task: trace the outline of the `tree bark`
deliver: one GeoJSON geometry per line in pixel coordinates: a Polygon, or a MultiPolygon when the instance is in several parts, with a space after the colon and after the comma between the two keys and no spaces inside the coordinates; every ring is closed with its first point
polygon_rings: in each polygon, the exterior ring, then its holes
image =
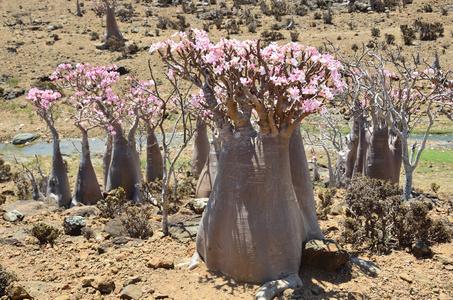
{"type": "Polygon", "coordinates": [[[104,190],[106,190],[107,182],[109,171],[110,164],[112,156],[112,146],[113,139],[111,134],[109,133],[108,132],[106,144],[106,149],[103,158],[103,164],[104,186],[104,190]]]}
{"type": "Polygon", "coordinates": [[[202,218],[197,237],[197,251],[210,270],[220,272],[241,282],[261,283],[282,278],[291,274],[298,274],[301,260],[302,244],[306,237],[303,218],[292,182],[289,152],[289,138],[283,136],[254,138],[254,132],[250,129],[241,128],[223,142],[219,160],[218,174],[207,206],[202,218]]]}
{"type": "Polygon", "coordinates": [[[317,219],[316,208],[314,197],[312,181],[311,182],[308,163],[301,134],[300,129],[296,129],[291,136],[289,147],[290,163],[292,181],[296,196],[302,213],[305,233],[307,240],[314,239],[322,239],[323,235],[317,219]]]}
{"type": "Polygon", "coordinates": [[[413,173],[414,169],[410,166],[405,166],[405,177],[404,192],[404,198],[405,200],[409,200],[412,196],[412,191],[413,177],[413,173]]]}
{"type": "Polygon", "coordinates": [[[69,208],[71,203],[71,195],[67,173],[67,169],[65,164],[63,160],[60,148],[60,143],[59,136],[56,129],[52,124],[48,123],[48,125],[52,133],[53,141],[53,148],[52,167],[47,189],[47,195],[53,195],[56,197],[59,207],[69,208]]]}
{"type": "Polygon", "coordinates": [[[202,170],[197,182],[195,197],[198,198],[205,198],[209,197],[213,187],[217,175],[218,163],[218,150],[216,147],[214,140],[210,145],[210,149],[208,157],[202,170]]]}
{"type": "Polygon", "coordinates": [[[106,33],[105,40],[107,44],[111,39],[114,39],[116,43],[117,42],[124,42],[123,36],[122,35],[119,29],[115,16],[115,11],[114,7],[107,4],[106,5],[106,33]]]}
{"type": "Polygon", "coordinates": [[[367,139],[365,123],[364,117],[360,116],[358,120],[359,131],[358,132],[358,142],[357,155],[355,160],[353,173],[352,176],[354,177],[360,174],[364,173],[366,154],[368,146],[367,139]]]}
{"type": "Polygon", "coordinates": [[[163,160],[158,141],[157,140],[154,129],[148,125],[147,128],[147,158],[146,177],[148,182],[156,181],[154,180],[158,179],[162,179],[163,175],[163,160]]]}
{"type": "Polygon", "coordinates": [[[192,167],[191,171],[195,178],[198,178],[202,172],[203,168],[204,168],[210,152],[210,145],[207,130],[207,125],[201,118],[197,118],[197,129],[194,138],[193,150],[192,155],[192,167]]]}
{"type": "Polygon", "coordinates": [[[346,156],[345,171],[345,178],[350,179],[352,178],[353,174],[358,151],[359,137],[359,133],[360,123],[358,118],[354,118],[351,133],[349,134],[348,149],[346,156]]]}
{"type": "Polygon", "coordinates": [[[80,16],[79,17],[83,16],[79,0],[76,0],[76,16],[80,16]]]}
{"type": "Polygon", "coordinates": [[[115,134],[113,135],[112,148],[112,153],[107,180],[106,191],[110,191],[119,187],[121,187],[125,189],[127,199],[137,202],[140,200],[140,187],[139,189],[140,180],[139,176],[140,172],[139,165],[137,165],[138,161],[138,154],[135,148],[135,143],[131,143],[124,137],[122,128],[118,125],[115,128],[115,134]]]}
{"type": "Polygon", "coordinates": [[[394,167],[392,181],[398,184],[400,180],[400,176],[402,163],[402,145],[401,140],[398,136],[390,134],[390,149],[392,157],[394,167]]]}
{"type": "Polygon", "coordinates": [[[82,137],[82,148],[80,161],[79,168],[76,181],[75,189],[73,199],[73,205],[80,203],[87,205],[92,205],[96,204],[98,200],[102,199],[102,195],[100,187],[91,161],[88,137],[88,134],[86,130],[81,129],[82,137]]]}
{"type": "Polygon", "coordinates": [[[370,137],[368,149],[367,149],[365,169],[365,175],[372,178],[389,181],[394,183],[394,171],[395,167],[392,153],[391,152],[389,142],[389,132],[387,126],[380,127],[382,128],[375,127],[372,131],[370,137]]]}

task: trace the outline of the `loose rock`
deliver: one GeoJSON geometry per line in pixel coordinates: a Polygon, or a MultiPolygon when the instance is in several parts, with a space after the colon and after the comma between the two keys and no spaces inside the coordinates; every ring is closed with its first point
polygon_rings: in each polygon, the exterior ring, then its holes
{"type": "Polygon", "coordinates": [[[143,294],[142,289],[138,286],[134,284],[127,285],[129,286],[124,287],[120,294],[120,298],[123,299],[139,299],[142,295],[143,294]]]}
{"type": "Polygon", "coordinates": [[[73,236],[78,236],[82,234],[82,228],[86,227],[86,222],[84,217],[78,216],[75,216],[71,217],[67,217],[64,219],[64,223],[63,225],[65,234],[73,236]]]}
{"type": "Polygon", "coordinates": [[[338,245],[335,242],[326,240],[311,240],[306,243],[303,251],[302,260],[302,265],[308,265],[319,268],[329,271],[333,271],[337,270],[345,265],[349,260],[349,254],[344,250],[340,249],[338,245]]]}
{"type": "Polygon", "coordinates": [[[6,221],[11,222],[22,221],[24,218],[24,214],[17,210],[14,210],[4,213],[3,218],[6,221]]]}

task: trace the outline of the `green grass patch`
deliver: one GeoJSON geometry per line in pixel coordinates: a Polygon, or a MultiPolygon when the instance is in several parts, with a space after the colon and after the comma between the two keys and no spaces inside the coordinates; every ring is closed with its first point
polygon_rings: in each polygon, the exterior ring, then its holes
{"type": "Polygon", "coordinates": [[[18,87],[19,85],[19,79],[12,77],[13,78],[9,78],[6,82],[6,84],[12,88],[18,87]]]}
{"type": "Polygon", "coordinates": [[[421,161],[435,163],[449,163],[453,164],[453,154],[453,149],[425,149],[422,154],[421,157],[421,161]]]}

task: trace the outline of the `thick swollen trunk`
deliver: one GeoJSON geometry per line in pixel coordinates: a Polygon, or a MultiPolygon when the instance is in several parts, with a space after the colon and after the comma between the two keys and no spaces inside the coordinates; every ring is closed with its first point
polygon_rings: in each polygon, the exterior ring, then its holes
{"type": "Polygon", "coordinates": [[[147,155],[146,178],[149,183],[158,179],[162,179],[163,175],[163,160],[158,141],[157,140],[154,129],[150,125],[147,128],[147,150],[146,155],[147,155]]]}
{"type": "Polygon", "coordinates": [[[127,199],[135,201],[139,201],[140,197],[140,176],[139,178],[140,170],[138,165],[138,154],[135,148],[131,146],[128,141],[124,136],[121,128],[118,125],[115,130],[115,134],[113,135],[111,160],[107,180],[106,191],[110,191],[117,188],[121,187],[125,190],[127,199]]]}
{"type": "Polygon", "coordinates": [[[394,183],[394,163],[393,156],[390,149],[388,128],[384,126],[383,128],[374,127],[370,136],[369,143],[366,156],[366,162],[365,175],[372,178],[389,181],[394,183]]]}
{"type": "Polygon", "coordinates": [[[108,44],[112,44],[119,45],[124,44],[124,40],[122,35],[119,29],[115,16],[115,12],[114,7],[110,6],[111,5],[106,5],[106,32],[105,41],[108,46],[108,44]]]}
{"type": "Polygon", "coordinates": [[[92,205],[96,204],[98,200],[102,199],[102,193],[91,161],[90,154],[88,137],[88,133],[82,129],[82,148],[80,161],[79,168],[77,176],[75,189],[73,199],[73,204],[81,203],[85,205],[92,205]]]}
{"type": "Polygon", "coordinates": [[[192,174],[197,178],[199,177],[206,163],[210,151],[210,147],[206,124],[201,118],[197,118],[197,129],[194,138],[193,150],[192,155],[192,174]]]}
{"type": "Polygon", "coordinates": [[[208,204],[202,218],[197,237],[197,251],[210,270],[220,272],[241,282],[260,283],[282,278],[290,274],[298,274],[301,260],[302,244],[306,237],[303,219],[293,186],[292,181],[289,154],[289,139],[282,137],[263,137],[259,140],[252,138],[253,134],[250,129],[238,132],[224,140],[220,154],[218,173],[208,204]]]}
{"type": "Polygon", "coordinates": [[[308,163],[300,130],[296,129],[291,137],[289,146],[290,164],[293,185],[302,214],[303,218],[305,233],[307,240],[314,239],[322,239],[323,237],[317,218],[315,201],[314,199],[313,186],[310,177],[308,163]]]}
{"type": "Polygon", "coordinates": [[[357,152],[352,176],[354,177],[358,175],[360,175],[364,173],[365,166],[366,154],[368,146],[366,130],[365,124],[363,118],[364,117],[360,117],[358,121],[359,122],[358,143],[357,152]]]}
{"type": "Polygon", "coordinates": [[[104,186],[104,190],[106,190],[107,182],[109,171],[110,164],[112,155],[112,143],[113,139],[111,134],[109,133],[107,137],[106,145],[106,149],[104,154],[103,157],[103,170],[104,180],[103,182],[104,186]]]}
{"type": "Polygon", "coordinates": [[[69,208],[71,203],[71,195],[67,173],[66,165],[63,160],[60,148],[60,142],[58,134],[55,128],[51,128],[52,133],[53,137],[53,150],[52,165],[51,174],[49,178],[47,190],[47,195],[50,196],[52,195],[56,197],[59,207],[69,208]]]}
{"type": "Polygon", "coordinates": [[[198,179],[196,189],[195,198],[205,198],[209,197],[213,187],[217,173],[218,165],[218,155],[219,149],[216,148],[215,141],[213,141],[210,146],[210,149],[208,157],[198,179]]]}

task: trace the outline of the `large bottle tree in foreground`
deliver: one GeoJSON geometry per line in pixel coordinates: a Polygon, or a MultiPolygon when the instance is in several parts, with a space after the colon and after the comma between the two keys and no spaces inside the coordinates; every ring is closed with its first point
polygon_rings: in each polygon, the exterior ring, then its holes
{"type": "Polygon", "coordinates": [[[202,94],[200,106],[211,113],[214,123],[218,130],[221,143],[217,175],[212,192],[197,235],[197,251],[210,270],[219,271],[240,281],[261,283],[292,275],[300,285],[298,274],[301,259],[302,245],[311,232],[318,232],[318,237],[322,236],[317,223],[312,193],[307,193],[303,199],[296,194],[292,169],[290,140],[306,116],[318,112],[324,99],[332,99],[333,95],[343,89],[339,69],[341,65],[328,54],[321,54],[314,48],[292,43],[282,46],[271,44],[265,47],[258,41],[221,40],[218,44],[211,42],[204,31],[194,31],[191,35],[179,34],[179,38],[152,45],[151,51],[158,51],[166,64],[175,75],[188,80],[195,84],[202,94]]]}
{"type": "Polygon", "coordinates": [[[60,148],[60,139],[59,134],[55,125],[55,109],[56,105],[61,98],[61,94],[58,92],[50,90],[41,90],[33,87],[28,93],[27,98],[34,106],[37,114],[44,120],[50,131],[52,136],[53,147],[51,173],[49,177],[47,189],[47,195],[55,197],[59,206],[69,208],[71,201],[71,196],[66,166],[63,160],[60,148]]]}

